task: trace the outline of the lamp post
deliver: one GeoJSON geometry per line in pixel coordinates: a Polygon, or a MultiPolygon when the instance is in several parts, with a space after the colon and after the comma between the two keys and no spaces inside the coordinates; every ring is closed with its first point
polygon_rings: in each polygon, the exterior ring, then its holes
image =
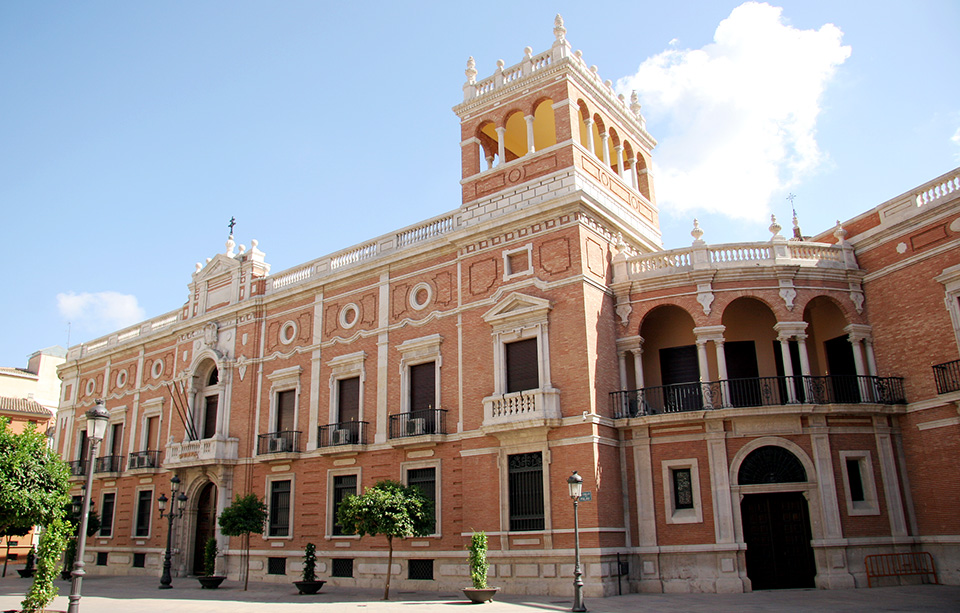
{"type": "Polygon", "coordinates": [[[575,558],[574,581],[574,602],[571,610],[575,612],[586,612],[587,610],[584,604],[583,597],[583,584],[580,557],[578,516],[578,503],[582,493],[582,477],[578,475],[577,471],[573,471],[572,475],[567,480],[570,497],[573,499],[574,511],[575,558]]]}
{"type": "Polygon", "coordinates": [[[168,527],[167,538],[160,589],[168,589],[172,588],[171,569],[171,550],[172,536],[174,520],[182,516],[187,498],[183,492],[178,493],[180,482],[179,476],[175,475],[171,479],[171,503],[175,503],[175,509],[172,505],[169,512],[165,514],[166,507],[168,500],[165,494],[161,494],[158,500],[161,520],[165,515],[168,519],[168,527]]]}
{"type": "Polygon", "coordinates": [[[71,591],[69,598],[68,613],[79,613],[79,601],[81,597],[81,588],[82,580],[85,575],[84,566],[85,544],[87,536],[88,520],[92,490],[92,485],[94,458],[97,446],[104,436],[109,418],[109,414],[105,407],[102,399],[97,399],[93,408],[86,413],[86,428],[89,445],[86,457],[86,478],[80,520],[80,531],[77,537],[78,541],[76,556],[72,573],[71,591]]]}

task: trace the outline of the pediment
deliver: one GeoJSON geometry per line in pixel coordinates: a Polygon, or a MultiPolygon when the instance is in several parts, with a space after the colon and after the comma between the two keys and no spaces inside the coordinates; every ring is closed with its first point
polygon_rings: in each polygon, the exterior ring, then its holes
{"type": "Polygon", "coordinates": [[[223,254],[218,254],[213,258],[202,268],[193,274],[193,281],[196,282],[204,281],[227,274],[239,269],[240,265],[238,261],[223,254]]]}
{"type": "Polygon", "coordinates": [[[492,325],[518,321],[545,320],[548,313],[552,308],[551,302],[546,299],[527,295],[517,292],[513,292],[504,298],[491,309],[483,315],[483,320],[492,325]]]}

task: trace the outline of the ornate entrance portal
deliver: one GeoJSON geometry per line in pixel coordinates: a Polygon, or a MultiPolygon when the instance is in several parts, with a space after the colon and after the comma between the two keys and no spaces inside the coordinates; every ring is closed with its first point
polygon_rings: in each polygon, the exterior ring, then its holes
{"type": "Polygon", "coordinates": [[[203,561],[206,542],[211,536],[215,536],[216,518],[217,486],[212,483],[207,483],[200,492],[197,498],[197,511],[194,544],[193,566],[192,570],[195,575],[204,575],[203,561]]]}

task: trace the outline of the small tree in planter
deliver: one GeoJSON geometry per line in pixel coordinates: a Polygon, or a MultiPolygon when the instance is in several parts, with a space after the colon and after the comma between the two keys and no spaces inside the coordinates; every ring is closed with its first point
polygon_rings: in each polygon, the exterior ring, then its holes
{"type": "Polygon", "coordinates": [[[224,536],[242,536],[241,570],[245,592],[248,585],[250,538],[250,534],[262,534],[268,516],[266,504],[254,494],[250,493],[244,496],[237,495],[233,503],[222,512],[218,521],[224,536]]]}
{"type": "Polygon", "coordinates": [[[320,590],[326,581],[316,579],[316,556],[315,552],[316,548],[313,543],[308,543],[305,548],[305,552],[303,560],[303,566],[301,574],[301,581],[295,581],[294,584],[297,588],[300,594],[314,594],[320,590]]]}
{"type": "Polygon", "coordinates": [[[216,559],[219,552],[215,536],[210,536],[206,542],[204,552],[203,560],[204,576],[197,577],[203,589],[216,589],[225,580],[225,576],[220,576],[216,575],[216,559]]]}
{"type": "Polygon", "coordinates": [[[464,595],[474,603],[481,603],[491,601],[500,588],[487,586],[487,574],[489,567],[486,557],[488,543],[486,533],[481,531],[472,533],[471,543],[468,549],[468,562],[472,584],[472,588],[463,588],[464,595]]]}
{"type": "Polygon", "coordinates": [[[425,536],[433,531],[433,503],[423,495],[419,488],[405,486],[397,481],[383,480],[366,489],[363,495],[352,495],[345,498],[340,505],[337,512],[337,520],[344,532],[357,534],[361,536],[368,534],[372,536],[382,535],[386,537],[388,542],[388,555],[387,574],[383,600],[388,600],[390,584],[394,537],[425,536]]]}

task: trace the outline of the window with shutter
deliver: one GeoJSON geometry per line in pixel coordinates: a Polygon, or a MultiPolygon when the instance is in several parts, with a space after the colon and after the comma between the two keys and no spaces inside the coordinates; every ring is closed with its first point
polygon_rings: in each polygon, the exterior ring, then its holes
{"type": "Polygon", "coordinates": [[[537,344],[538,339],[535,337],[509,343],[505,345],[506,359],[506,373],[507,393],[536,389],[540,388],[539,379],[539,368],[537,344]]]}
{"type": "Polygon", "coordinates": [[[359,421],[360,377],[352,377],[345,379],[341,379],[337,382],[338,390],[338,422],[344,422],[359,421]]]}
{"type": "Polygon", "coordinates": [[[275,426],[275,431],[278,432],[290,431],[294,430],[294,425],[296,390],[293,389],[277,392],[277,406],[275,426]]]}

